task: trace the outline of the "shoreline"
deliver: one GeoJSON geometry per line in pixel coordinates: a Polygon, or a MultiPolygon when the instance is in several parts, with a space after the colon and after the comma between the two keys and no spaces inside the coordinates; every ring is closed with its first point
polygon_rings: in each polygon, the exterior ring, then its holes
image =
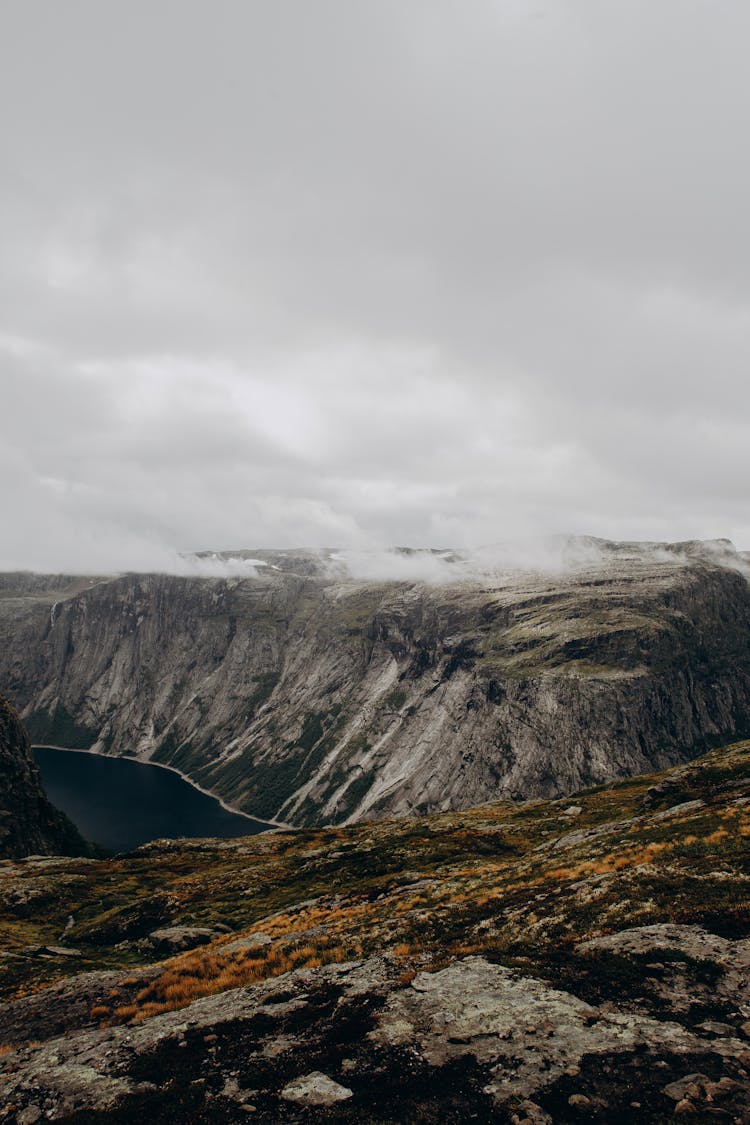
{"type": "Polygon", "coordinates": [[[132,755],[118,755],[108,754],[89,748],[75,748],[47,743],[31,743],[31,749],[48,749],[85,754],[112,760],[125,760],[134,762],[141,765],[151,766],[169,771],[175,774],[192,787],[204,795],[213,799],[226,811],[252,821],[257,824],[265,824],[270,826],[269,831],[293,831],[295,826],[269,818],[260,818],[231,805],[218,795],[200,785],[178,768],[167,764],[141,759],[132,755]]]}

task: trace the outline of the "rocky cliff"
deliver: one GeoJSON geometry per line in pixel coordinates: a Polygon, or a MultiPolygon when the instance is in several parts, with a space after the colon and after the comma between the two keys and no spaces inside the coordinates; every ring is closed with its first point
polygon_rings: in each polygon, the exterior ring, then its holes
{"type": "Polygon", "coordinates": [[[461,808],[499,797],[555,796],[612,778],[667,766],[747,732],[750,725],[750,588],[742,571],[747,563],[727,546],[602,544],[593,557],[563,573],[470,575],[462,570],[438,583],[356,580],[303,554],[268,555],[255,577],[215,579],[131,574],[107,579],[6,575],[0,577],[0,628],[8,640],[0,656],[0,678],[28,721],[33,739],[170,763],[248,812],[302,825],[461,808]]]}
{"type": "Polygon", "coordinates": [[[89,849],[70,821],[50,804],[42,789],[38,772],[32,760],[27,736],[13,707],[0,696],[0,857],[15,858],[31,855],[86,855],[89,849]]]}

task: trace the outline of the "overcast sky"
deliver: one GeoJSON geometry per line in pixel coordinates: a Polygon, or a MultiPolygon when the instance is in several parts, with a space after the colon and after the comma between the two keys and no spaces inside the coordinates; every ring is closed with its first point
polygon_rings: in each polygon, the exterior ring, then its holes
{"type": "Polygon", "coordinates": [[[174,550],[263,546],[404,544],[464,546],[553,531],[657,539],[727,536],[750,548],[750,66],[750,5],[744,0],[163,0],[5,0],[0,9],[0,457],[2,512],[0,566],[81,569],[162,566],[174,550]]]}

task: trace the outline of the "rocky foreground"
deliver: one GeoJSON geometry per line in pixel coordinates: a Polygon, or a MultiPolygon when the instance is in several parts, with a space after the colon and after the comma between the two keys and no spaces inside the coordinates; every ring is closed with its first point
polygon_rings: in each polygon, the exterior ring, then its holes
{"type": "Polygon", "coordinates": [[[417,820],[268,834],[240,840],[160,842],[106,861],[34,858],[0,865],[2,935],[0,1033],[0,1120],[28,1125],[38,1122],[295,1122],[589,1122],[750,1121],[750,743],[743,741],[662,774],[623,781],[554,802],[503,803],[417,820]]]}
{"type": "Polygon", "coordinates": [[[22,713],[34,740],[165,762],[253,816],[304,826],[446,811],[500,798],[557,797],[595,783],[663,768],[750,734],[750,565],[727,542],[650,545],[573,541],[571,559],[554,573],[473,572],[466,561],[442,559],[438,582],[354,578],[327,558],[298,552],[264,553],[254,577],[183,577],[144,574],[92,579],[22,574],[0,576],[0,681],[22,713]]]}

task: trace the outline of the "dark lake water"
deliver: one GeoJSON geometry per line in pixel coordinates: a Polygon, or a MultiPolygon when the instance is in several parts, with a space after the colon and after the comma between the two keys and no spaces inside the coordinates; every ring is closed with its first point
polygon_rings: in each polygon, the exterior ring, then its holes
{"type": "Polygon", "coordinates": [[[51,802],[66,813],[85,838],[113,851],[127,851],[156,838],[201,837],[235,837],[259,833],[275,826],[225,810],[215,798],[205,795],[171,771],[141,762],[48,747],[34,747],[33,754],[41,772],[43,784],[51,802]]]}

